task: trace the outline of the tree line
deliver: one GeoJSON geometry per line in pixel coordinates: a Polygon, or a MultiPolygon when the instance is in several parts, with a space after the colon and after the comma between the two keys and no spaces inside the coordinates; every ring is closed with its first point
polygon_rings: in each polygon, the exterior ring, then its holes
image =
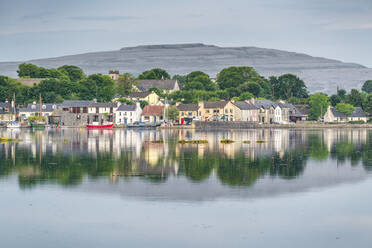
{"type": "Polygon", "coordinates": [[[71,65],[65,65],[55,69],[48,69],[28,63],[19,64],[18,76],[22,78],[46,78],[38,84],[31,86],[23,85],[14,79],[4,76],[0,76],[0,101],[2,102],[8,99],[12,99],[14,92],[16,96],[16,103],[23,105],[38,100],[40,94],[46,103],[59,103],[65,100],[89,100],[96,99],[103,102],[109,102],[115,97],[119,96],[123,102],[130,103],[125,97],[134,90],[134,86],[142,79],[176,79],[181,86],[181,90],[172,93],[154,88],[150,89],[162,97],[174,102],[195,103],[202,101],[233,100],[247,100],[253,98],[276,100],[284,100],[294,104],[304,104],[310,106],[310,119],[316,120],[323,115],[329,105],[335,106],[338,110],[347,114],[351,113],[355,107],[362,107],[367,113],[372,113],[372,80],[366,81],[361,90],[353,89],[348,93],[344,89],[339,89],[336,94],[329,96],[323,93],[310,94],[304,81],[292,74],[287,74],[265,78],[251,67],[231,67],[225,68],[218,73],[216,79],[212,79],[209,75],[201,71],[195,71],[185,75],[176,75],[172,77],[167,71],[157,68],[145,71],[137,76],[129,73],[122,74],[116,82],[107,75],[98,74],[86,75],[81,68],[71,65]]]}

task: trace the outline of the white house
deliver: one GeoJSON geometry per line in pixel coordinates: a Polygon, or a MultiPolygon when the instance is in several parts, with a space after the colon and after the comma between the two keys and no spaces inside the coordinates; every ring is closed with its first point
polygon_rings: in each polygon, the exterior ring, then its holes
{"type": "Polygon", "coordinates": [[[51,116],[53,112],[57,107],[57,105],[55,104],[42,104],[41,109],[40,108],[40,104],[36,104],[35,102],[31,104],[28,104],[26,108],[20,108],[19,111],[19,115],[21,119],[21,121],[27,120],[29,117],[34,116],[40,116],[40,114],[45,117],[46,121],[48,121],[48,116],[51,116]]]}
{"type": "Polygon", "coordinates": [[[115,115],[115,123],[118,124],[124,124],[124,125],[128,124],[132,124],[135,122],[139,122],[141,117],[142,110],[138,101],[135,105],[127,105],[123,104],[119,106],[116,110],[115,115]]]}

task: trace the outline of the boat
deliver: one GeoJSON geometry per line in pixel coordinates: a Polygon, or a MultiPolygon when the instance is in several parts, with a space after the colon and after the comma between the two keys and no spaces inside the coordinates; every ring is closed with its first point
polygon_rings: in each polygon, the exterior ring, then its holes
{"type": "Polygon", "coordinates": [[[136,122],[132,123],[134,124],[129,124],[128,123],[127,128],[152,128],[160,126],[160,123],[150,123],[136,122]]]}
{"type": "Polygon", "coordinates": [[[10,121],[7,125],[7,128],[12,128],[10,129],[19,128],[21,127],[20,123],[16,122],[18,121],[12,120],[14,121],[10,121]]]}
{"type": "Polygon", "coordinates": [[[103,123],[101,124],[97,122],[93,122],[92,124],[88,124],[87,123],[86,128],[100,128],[98,129],[107,128],[112,128],[114,125],[114,123],[103,123]]]}

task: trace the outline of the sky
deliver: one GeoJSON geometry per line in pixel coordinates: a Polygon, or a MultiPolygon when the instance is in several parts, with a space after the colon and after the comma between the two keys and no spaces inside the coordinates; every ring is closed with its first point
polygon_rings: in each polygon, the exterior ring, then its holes
{"type": "Polygon", "coordinates": [[[372,68],[372,0],[206,0],[8,0],[0,0],[0,61],[18,61],[100,51],[118,50],[123,47],[152,44],[201,43],[222,46],[253,46],[305,53],[314,56],[337,59],[347,62],[355,62],[372,68]]]}

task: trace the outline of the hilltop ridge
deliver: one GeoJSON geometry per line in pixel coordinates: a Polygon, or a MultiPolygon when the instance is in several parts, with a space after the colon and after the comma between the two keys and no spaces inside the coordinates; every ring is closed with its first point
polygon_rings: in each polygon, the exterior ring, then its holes
{"type": "MultiPolygon", "coordinates": [[[[89,53],[26,61],[47,68],[55,68],[66,64],[80,66],[87,74],[98,73],[107,74],[108,70],[115,69],[125,72],[137,74],[149,69],[157,67],[165,69],[171,74],[185,74],[197,70],[204,71],[214,78],[221,69],[231,66],[250,66],[254,68],[262,75],[266,77],[290,73],[296,74],[306,82],[310,91],[332,93],[336,91],[337,86],[347,89],[360,88],[364,81],[372,79],[372,70],[356,63],[347,63],[337,60],[311,56],[306,54],[272,49],[248,46],[236,47],[223,47],[198,43],[186,43],[182,44],[141,45],[132,47],[124,47],[119,50],[89,53]]],[[[21,62],[0,62],[0,75],[16,77],[16,69],[21,62]]]]}

